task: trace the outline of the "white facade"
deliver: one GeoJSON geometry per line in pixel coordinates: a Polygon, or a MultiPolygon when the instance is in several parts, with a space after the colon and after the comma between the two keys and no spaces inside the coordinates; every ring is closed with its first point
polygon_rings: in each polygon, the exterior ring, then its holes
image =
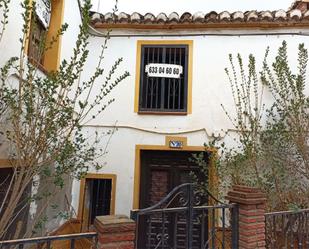
{"type": "MultiPolygon", "coordinates": [[[[98,172],[93,169],[88,173],[103,174],[113,174],[117,175],[115,201],[115,213],[129,215],[130,211],[134,206],[134,186],[136,165],[138,161],[136,150],[136,145],[164,146],[167,136],[183,137],[187,138],[188,146],[202,146],[214,136],[219,137],[228,144],[232,144],[231,136],[225,136],[226,130],[232,137],[234,128],[222,109],[221,104],[233,113],[234,107],[228,79],[224,71],[224,67],[230,67],[228,55],[240,53],[246,62],[250,53],[255,55],[258,69],[260,69],[266,48],[270,46],[269,62],[273,59],[283,40],[287,41],[291,65],[297,62],[297,48],[299,43],[303,43],[309,48],[308,28],[281,28],[261,29],[257,28],[229,29],[207,29],[157,30],[147,30],[121,29],[112,31],[110,40],[108,41],[103,66],[106,70],[104,76],[99,79],[96,86],[100,88],[109,69],[117,58],[123,57],[123,61],[116,72],[115,78],[127,70],[131,75],[118,85],[107,98],[116,100],[103,113],[92,120],[85,127],[85,132],[92,134],[95,130],[100,134],[116,129],[112,137],[108,136],[102,137],[102,148],[107,144],[108,154],[101,159],[102,169],[98,172]],[[192,64],[192,91],[192,113],[185,115],[163,115],[139,114],[134,111],[136,94],[137,56],[137,43],[142,40],[161,41],[192,41],[193,45],[192,64]]],[[[22,21],[21,16],[17,14],[20,9],[18,1],[11,1],[11,9],[8,26],[3,40],[0,44],[1,57],[0,66],[11,56],[18,55],[20,47],[18,40],[22,21]]],[[[69,28],[62,39],[61,59],[70,57],[78,32],[78,26],[81,20],[77,1],[67,0],[65,4],[63,21],[69,23],[69,28]]],[[[90,77],[96,66],[101,47],[104,43],[104,37],[96,36],[91,36],[89,42],[90,55],[82,76],[85,80],[90,77]]],[[[72,189],[72,207],[79,213],[80,197],[80,181],[74,181],[72,189]]],[[[264,98],[266,103],[271,103],[271,96],[265,91],[264,98]]],[[[98,29],[92,34],[105,33],[104,29],[98,29]]],[[[99,91],[94,89],[93,96],[99,91]]],[[[307,86],[306,92],[309,93],[309,87],[307,86]]]]}

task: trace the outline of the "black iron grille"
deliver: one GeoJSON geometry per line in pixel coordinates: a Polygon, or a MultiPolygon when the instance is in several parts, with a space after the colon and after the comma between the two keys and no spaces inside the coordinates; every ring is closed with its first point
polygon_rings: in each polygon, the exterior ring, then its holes
{"type": "Polygon", "coordinates": [[[139,105],[139,112],[187,112],[188,71],[188,45],[142,45],[141,62],[141,71],[139,105]],[[183,66],[183,72],[180,76],[180,78],[149,77],[144,68],[150,63],[159,63],[179,65],[183,66]]]}

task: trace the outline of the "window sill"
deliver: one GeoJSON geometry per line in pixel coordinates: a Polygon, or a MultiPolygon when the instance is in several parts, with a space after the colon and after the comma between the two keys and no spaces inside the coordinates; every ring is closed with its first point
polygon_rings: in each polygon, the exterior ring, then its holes
{"type": "Polygon", "coordinates": [[[40,70],[43,74],[47,75],[48,73],[47,69],[46,68],[45,69],[43,65],[36,60],[30,57],[28,57],[28,61],[36,68],[40,70]]]}
{"type": "Polygon", "coordinates": [[[138,111],[137,113],[140,115],[173,115],[184,116],[189,114],[186,112],[172,112],[156,111],[138,111]]]}

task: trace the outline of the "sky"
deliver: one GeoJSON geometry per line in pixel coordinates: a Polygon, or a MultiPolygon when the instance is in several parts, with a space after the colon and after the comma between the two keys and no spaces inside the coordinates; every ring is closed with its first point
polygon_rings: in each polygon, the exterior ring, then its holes
{"type": "MultiPolygon", "coordinates": [[[[156,15],[161,12],[170,13],[174,11],[178,12],[180,14],[187,12],[196,13],[194,12],[201,11],[205,13],[215,10],[214,11],[220,12],[224,10],[231,11],[229,12],[240,10],[240,11],[255,10],[275,10],[282,9],[287,10],[291,5],[294,0],[118,0],[118,8],[119,12],[124,12],[128,13],[137,12],[144,14],[150,12],[156,15]]],[[[116,0],[92,0],[93,7],[93,11],[104,13],[112,11],[116,0]]]]}

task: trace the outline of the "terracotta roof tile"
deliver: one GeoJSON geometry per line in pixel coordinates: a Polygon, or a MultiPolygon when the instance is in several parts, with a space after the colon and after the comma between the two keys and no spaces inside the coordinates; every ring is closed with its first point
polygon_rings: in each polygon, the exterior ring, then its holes
{"type": "Polygon", "coordinates": [[[302,18],[302,14],[300,10],[298,9],[293,9],[295,10],[291,10],[288,14],[290,19],[295,20],[300,20],[302,18]]]}
{"type": "Polygon", "coordinates": [[[121,12],[118,16],[118,21],[121,23],[127,23],[130,19],[130,17],[127,13],[121,12]]]}
{"type": "Polygon", "coordinates": [[[246,19],[246,21],[250,22],[254,22],[259,20],[259,16],[257,12],[255,11],[247,11],[249,12],[245,13],[246,19]]]}
{"type": "Polygon", "coordinates": [[[136,12],[133,12],[130,17],[130,21],[133,23],[141,23],[143,21],[143,17],[140,13],[136,12]]]}
{"type": "Polygon", "coordinates": [[[210,23],[212,22],[214,23],[218,21],[218,16],[217,12],[213,11],[208,13],[205,15],[205,21],[210,23]]]}
{"type": "Polygon", "coordinates": [[[179,22],[179,17],[178,13],[174,12],[172,12],[168,17],[169,22],[175,22],[175,23],[179,22]]]}
{"type": "Polygon", "coordinates": [[[286,11],[282,10],[276,10],[278,11],[274,11],[274,20],[277,21],[286,21],[287,19],[287,15],[286,11]]]}
{"type": "Polygon", "coordinates": [[[232,14],[232,19],[233,21],[237,21],[240,22],[245,21],[245,16],[243,12],[239,11],[235,12],[232,14]]]}
{"type": "Polygon", "coordinates": [[[148,25],[167,25],[196,24],[205,25],[217,23],[220,24],[228,24],[235,25],[238,23],[248,23],[252,24],[257,23],[305,23],[309,24],[309,10],[303,8],[298,8],[300,2],[303,5],[305,0],[301,1],[296,1],[292,7],[287,11],[281,9],[274,11],[257,11],[253,10],[244,12],[238,11],[232,13],[225,11],[218,13],[214,11],[207,13],[199,12],[193,13],[186,12],[180,15],[176,12],[173,12],[169,14],[161,13],[156,16],[151,13],[146,13],[145,15],[135,12],[130,15],[126,13],[122,12],[117,15],[109,12],[104,15],[96,13],[92,13],[92,24],[96,27],[112,24],[114,25],[123,24],[148,25]]]}
{"type": "Polygon", "coordinates": [[[167,23],[168,21],[167,15],[164,13],[159,13],[156,18],[157,23],[167,23]]]}
{"type": "Polygon", "coordinates": [[[187,22],[191,22],[192,14],[188,12],[186,12],[182,14],[180,20],[180,22],[184,22],[182,23],[187,22]]]}
{"type": "Polygon", "coordinates": [[[303,14],[303,20],[309,20],[309,10],[307,11],[303,14]]]}
{"type": "Polygon", "coordinates": [[[222,12],[218,15],[219,19],[218,17],[219,22],[229,22],[231,19],[230,13],[228,11],[224,11],[222,12]]]}

